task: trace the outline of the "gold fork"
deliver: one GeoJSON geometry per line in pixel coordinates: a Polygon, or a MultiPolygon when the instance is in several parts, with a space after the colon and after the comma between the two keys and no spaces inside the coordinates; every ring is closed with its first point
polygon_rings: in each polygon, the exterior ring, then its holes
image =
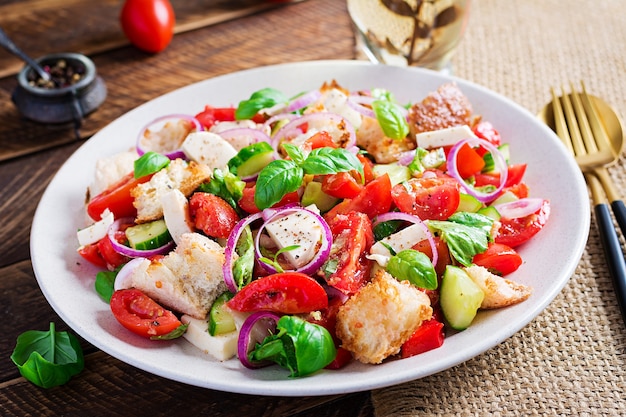
{"type": "Polygon", "coordinates": [[[597,112],[586,91],[585,87],[582,83],[582,93],[578,93],[572,84],[570,94],[566,94],[564,88],[559,98],[552,88],[552,103],[556,133],[569,150],[573,153],[591,191],[594,204],[594,210],[601,240],[623,319],[626,321],[626,264],[619,240],[606,202],[605,193],[610,199],[612,208],[621,230],[626,236],[626,209],[605,167],[616,160],[618,156],[614,152],[597,112]]]}

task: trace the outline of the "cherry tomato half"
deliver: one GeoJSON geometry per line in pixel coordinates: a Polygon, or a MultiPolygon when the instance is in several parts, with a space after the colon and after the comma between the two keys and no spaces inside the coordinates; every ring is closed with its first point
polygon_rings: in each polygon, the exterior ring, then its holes
{"type": "Polygon", "coordinates": [[[354,199],[346,199],[331,209],[324,217],[331,218],[338,214],[344,214],[353,211],[364,213],[371,219],[378,215],[389,211],[392,203],[391,190],[391,182],[387,173],[374,179],[365,185],[359,194],[354,199]]]}
{"type": "Polygon", "coordinates": [[[201,230],[208,236],[216,238],[227,238],[239,220],[237,212],[223,199],[213,194],[201,192],[195,192],[189,200],[189,211],[197,229],[201,230]]]}
{"type": "Polygon", "coordinates": [[[403,212],[416,215],[423,220],[445,220],[457,210],[460,200],[460,195],[459,184],[455,179],[448,177],[425,178],[413,178],[406,182],[394,186],[391,192],[391,195],[396,206],[403,212]]]}
{"type": "MultiPolygon", "coordinates": [[[[257,213],[261,211],[256,205],[254,201],[254,196],[256,188],[255,184],[244,188],[242,197],[238,202],[239,207],[246,212],[250,214],[257,213]]],[[[271,207],[275,208],[283,206],[287,204],[299,202],[300,198],[298,192],[294,191],[285,195],[279,202],[271,207]]]]}
{"type": "Polygon", "coordinates": [[[313,311],[328,308],[328,297],[323,287],[314,279],[304,274],[297,272],[285,272],[270,275],[256,279],[244,287],[227,303],[229,307],[237,311],[247,312],[262,311],[270,311],[287,314],[307,313],[313,311]]]}
{"type": "Polygon", "coordinates": [[[130,42],[140,49],[150,53],[156,53],[165,49],[171,41],[174,33],[175,17],[173,8],[169,0],[126,0],[122,8],[120,16],[120,21],[123,32],[130,42]]]}
{"type": "Polygon", "coordinates": [[[121,325],[134,333],[147,338],[154,336],[159,336],[167,334],[178,328],[182,324],[172,312],[162,307],[149,297],[139,290],[133,289],[116,290],[113,294],[110,301],[110,307],[114,316],[121,325]]]}
{"type": "Polygon", "coordinates": [[[102,213],[107,209],[113,213],[115,218],[132,217],[136,217],[137,211],[133,204],[134,199],[131,195],[131,190],[140,184],[148,181],[152,176],[145,176],[138,179],[134,178],[134,174],[131,172],[125,176],[119,181],[107,189],[91,199],[87,206],[87,212],[92,219],[97,221],[101,219],[102,213]]]}
{"type": "Polygon", "coordinates": [[[487,268],[491,272],[503,276],[513,272],[518,269],[522,262],[521,256],[512,248],[506,245],[494,242],[490,244],[485,252],[475,255],[473,259],[474,264],[487,268]]]}
{"type": "Polygon", "coordinates": [[[507,245],[512,248],[514,248],[524,243],[540,231],[547,222],[550,212],[550,205],[548,201],[544,200],[543,204],[537,212],[521,218],[512,219],[500,218],[501,225],[499,229],[498,234],[495,239],[495,242],[507,245]]]}
{"type": "Polygon", "coordinates": [[[477,150],[469,146],[466,142],[459,150],[456,159],[457,169],[461,177],[465,179],[479,172],[484,168],[485,164],[484,160],[477,150]]]}
{"type": "Polygon", "coordinates": [[[348,172],[341,172],[333,174],[325,175],[322,180],[322,191],[332,197],[344,199],[349,198],[349,199],[357,197],[363,188],[352,175],[348,172]]]}

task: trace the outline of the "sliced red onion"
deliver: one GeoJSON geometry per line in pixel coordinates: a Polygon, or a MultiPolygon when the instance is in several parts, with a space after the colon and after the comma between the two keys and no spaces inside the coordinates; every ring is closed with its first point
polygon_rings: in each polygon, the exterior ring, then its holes
{"type": "Polygon", "coordinates": [[[351,108],[355,110],[364,116],[371,118],[376,119],[376,115],[370,106],[375,99],[374,97],[355,94],[348,96],[348,104],[351,108]]]}
{"type": "Polygon", "coordinates": [[[456,143],[451,149],[448,155],[447,162],[447,169],[451,176],[455,178],[465,190],[469,194],[481,201],[487,203],[493,201],[503,189],[506,182],[508,173],[506,159],[498,149],[488,141],[479,138],[463,139],[456,143]],[[458,152],[465,143],[471,146],[481,146],[488,150],[492,155],[496,167],[500,173],[500,182],[494,191],[486,193],[477,190],[463,179],[458,171],[457,162],[458,152]]]}
{"type": "Polygon", "coordinates": [[[131,248],[120,243],[115,238],[115,233],[119,230],[121,225],[124,224],[134,223],[133,218],[122,218],[115,221],[109,228],[107,232],[108,237],[115,251],[123,255],[133,258],[143,257],[144,258],[148,258],[152,256],[161,255],[170,252],[175,247],[175,243],[173,240],[158,248],[147,250],[140,250],[131,248]]]}
{"type": "Polygon", "coordinates": [[[523,198],[518,200],[506,203],[498,204],[494,206],[499,213],[504,218],[511,219],[522,218],[537,212],[541,207],[544,200],[540,198],[523,198]]]}
{"type": "Polygon", "coordinates": [[[350,122],[339,114],[328,112],[306,114],[291,121],[278,130],[272,139],[272,145],[277,151],[281,141],[292,139],[297,136],[303,134],[301,126],[306,124],[309,129],[315,129],[315,131],[325,131],[331,135],[333,141],[345,148],[355,146],[356,142],[356,134],[354,128],[350,122]],[[349,137],[343,143],[341,140],[346,133],[349,137]],[[335,129],[328,129],[334,125],[335,129]]]}
{"type": "Polygon", "coordinates": [[[132,281],[131,277],[133,272],[140,264],[146,260],[146,258],[137,257],[132,259],[123,266],[118,272],[115,279],[114,286],[114,290],[128,289],[132,287],[132,281]]]}
{"type": "Polygon", "coordinates": [[[284,120],[286,120],[290,121],[301,116],[298,115],[293,113],[281,113],[275,115],[271,117],[265,121],[263,127],[264,127],[264,131],[270,131],[270,133],[272,129],[272,125],[277,122],[284,120]]]}
{"type": "Polygon", "coordinates": [[[432,251],[432,257],[431,261],[433,265],[436,265],[438,260],[438,252],[436,244],[433,237],[432,233],[426,224],[417,216],[408,213],[400,212],[387,212],[377,216],[372,223],[374,227],[375,226],[381,223],[389,221],[397,220],[409,222],[413,224],[419,224],[424,230],[428,241],[432,251]]]}
{"type": "MultiPolygon", "coordinates": [[[[298,211],[304,211],[313,216],[322,227],[322,233],[321,244],[314,257],[305,265],[292,271],[299,272],[310,275],[316,273],[329,256],[333,240],[332,233],[326,221],[318,214],[312,211],[298,205],[287,205],[276,209],[271,209],[270,215],[264,215],[265,222],[259,229],[255,239],[255,248],[257,258],[262,258],[260,241],[262,233],[266,226],[277,219],[298,211]]],[[[272,266],[261,262],[261,266],[269,273],[274,273],[279,272],[272,266]]]]}
{"type": "Polygon", "coordinates": [[[262,342],[264,338],[274,332],[276,328],[276,324],[280,318],[276,313],[263,311],[261,312],[256,312],[247,317],[242,326],[239,333],[237,349],[239,359],[243,366],[250,369],[254,369],[273,364],[269,361],[257,362],[253,362],[249,360],[248,355],[255,347],[256,343],[262,342]]]}
{"type": "Polygon", "coordinates": [[[232,128],[234,129],[229,129],[219,132],[219,136],[228,142],[237,150],[255,143],[264,141],[270,143],[270,137],[262,130],[250,128],[232,128]]]}
{"type": "Polygon", "coordinates": [[[297,111],[307,106],[316,101],[320,98],[322,94],[319,90],[313,90],[297,97],[292,101],[288,104],[285,110],[290,113],[297,111]]]}
{"type": "Polygon", "coordinates": [[[225,260],[223,266],[223,271],[224,281],[230,292],[235,293],[239,291],[238,285],[235,281],[232,269],[234,260],[236,246],[246,226],[261,218],[262,216],[262,211],[248,216],[242,219],[235,225],[228,238],[225,248],[225,260]]]}
{"type": "MultiPolygon", "coordinates": [[[[181,119],[189,121],[194,125],[196,131],[201,131],[205,129],[199,120],[193,116],[182,114],[172,114],[159,117],[147,124],[141,129],[138,135],[136,143],[136,149],[139,156],[141,156],[147,151],[142,144],[142,140],[144,137],[144,132],[152,126],[168,120],[177,120],[181,119]]],[[[172,160],[179,159],[186,159],[186,156],[182,150],[183,149],[178,148],[164,154],[167,157],[172,160]]]]}
{"type": "Polygon", "coordinates": [[[398,159],[398,164],[404,166],[408,166],[414,159],[416,154],[416,150],[414,149],[415,150],[406,151],[401,153],[398,159]]]}

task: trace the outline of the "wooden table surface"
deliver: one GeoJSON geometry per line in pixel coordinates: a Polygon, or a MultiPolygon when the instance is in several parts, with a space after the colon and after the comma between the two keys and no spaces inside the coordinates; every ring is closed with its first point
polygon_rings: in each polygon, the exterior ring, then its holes
{"type": "Polygon", "coordinates": [[[363,416],[372,414],[370,395],[366,392],[342,396],[299,398],[261,397],[220,392],[174,382],[137,369],[112,357],[83,341],[86,358],[84,371],[64,386],[48,389],[39,388],[23,379],[10,359],[18,334],[30,329],[45,330],[53,320],[61,330],[69,329],[48,304],[36,283],[29,252],[29,237],[32,219],[41,195],[59,167],[89,136],[119,116],[146,101],[188,84],[218,75],[253,67],[284,62],[323,59],[350,59],[354,57],[353,38],[344,2],[336,0],[311,0],[290,4],[262,4],[248,1],[240,9],[227,2],[172,1],[177,14],[178,32],[167,50],[155,55],[145,54],[126,44],[120,34],[117,19],[122,2],[110,0],[100,2],[43,0],[13,1],[0,1],[0,26],[33,57],[64,50],[89,52],[108,88],[108,96],[102,107],[86,118],[80,131],[81,139],[77,141],[71,126],[44,126],[21,118],[10,99],[16,84],[14,74],[20,67],[8,52],[0,51],[0,146],[0,216],[3,226],[0,230],[0,302],[4,316],[0,329],[0,415],[65,415],[80,416],[103,415],[145,416],[164,415],[226,415],[363,416]]]}

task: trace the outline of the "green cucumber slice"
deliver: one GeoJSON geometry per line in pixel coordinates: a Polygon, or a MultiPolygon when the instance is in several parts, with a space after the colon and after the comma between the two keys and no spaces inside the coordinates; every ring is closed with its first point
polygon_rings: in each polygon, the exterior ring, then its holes
{"type": "Polygon", "coordinates": [[[500,220],[501,216],[497,209],[496,208],[492,206],[487,206],[489,207],[485,207],[478,210],[477,213],[480,214],[484,215],[496,221],[500,220]]]}
{"type": "Polygon", "coordinates": [[[373,166],[373,171],[376,177],[383,175],[386,173],[388,174],[391,181],[392,186],[408,180],[411,178],[411,173],[410,169],[406,166],[400,165],[396,163],[391,163],[389,164],[377,164],[373,166]]]}
{"type": "Polygon", "coordinates": [[[507,203],[519,200],[519,197],[511,191],[507,191],[503,193],[497,198],[497,199],[490,203],[490,206],[494,206],[500,204],[507,203]]]}
{"type": "Polygon", "coordinates": [[[445,271],[441,282],[440,291],[440,304],[444,315],[449,325],[456,330],[464,330],[469,326],[475,317],[484,297],[484,293],[474,282],[463,269],[448,264],[445,271]]]}
{"type": "Polygon", "coordinates": [[[329,210],[333,207],[338,203],[339,199],[338,199],[327,194],[322,190],[322,184],[315,181],[310,181],[306,186],[301,199],[301,204],[305,207],[314,204],[321,212],[325,212],[329,210]]]}
{"type": "Polygon", "coordinates": [[[225,292],[217,297],[212,306],[209,313],[209,318],[208,333],[212,336],[229,333],[235,331],[236,327],[234,319],[232,315],[224,309],[224,304],[234,296],[231,292],[225,292]]]}
{"type": "Polygon", "coordinates": [[[172,240],[172,238],[163,219],[132,226],[126,229],[125,233],[131,247],[138,250],[149,250],[158,248],[166,244],[172,240]]]}
{"type": "Polygon", "coordinates": [[[460,193],[460,198],[459,205],[456,212],[465,212],[474,213],[479,211],[483,206],[483,205],[478,199],[471,195],[463,193],[460,193]]]}
{"type": "Polygon", "coordinates": [[[258,142],[242,148],[235,156],[229,160],[228,165],[230,172],[242,178],[256,174],[271,162],[274,158],[274,149],[266,142],[258,142]]]}

